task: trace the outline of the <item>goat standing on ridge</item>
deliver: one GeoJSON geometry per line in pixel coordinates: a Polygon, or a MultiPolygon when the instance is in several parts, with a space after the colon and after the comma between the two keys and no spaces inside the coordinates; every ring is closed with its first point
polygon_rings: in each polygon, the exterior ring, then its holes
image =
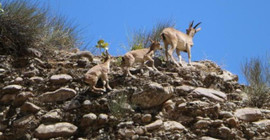
{"type": "Polygon", "coordinates": [[[150,69],[145,63],[146,61],[150,61],[151,62],[151,66],[154,70],[158,71],[156,67],[154,65],[154,60],[152,59],[152,55],[153,57],[155,51],[159,49],[162,49],[160,45],[160,42],[156,41],[154,41],[151,39],[150,38],[151,44],[149,48],[140,49],[131,51],[125,54],[122,58],[122,63],[121,65],[125,75],[128,75],[132,77],[133,78],[137,78],[130,73],[130,68],[134,63],[139,62],[141,63],[141,69],[144,66],[146,66],[146,68],[150,69]]]}
{"type": "Polygon", "coordinates": [[[97,91],[106,92],[105,84],[107,88],[107,89],[112,90],[110,86],[109,85],[108,73],[110,72],[110,66],[111,56],[109,55],[107,49],[106,51],[106,55],[105,62],[103,64],[99,64],[95,66],[88,70],[86,74],[85,75],[85,82],[90,85],[90,88],[95,91],[97,91]],[[103,88],[97,88],[95,87],[99,79],[100,77],[103,83],[103,88]]]}
{"type": "Polygon", "coordinates": [[[175,60],[173,57],[173,53],[176,48],[176,52],[179,58],[179,62],[182,67],[182,58],[180,54],[180,51],[183,51],[188,53],[189,65],[191,65],[191,48],[193,45],[193,38],[196,33],[202,29],[200,28],[196,29],[196,27],[202,22],[200,22],[192,28],[194,20],[190,24],[188,29],[186,29],[186,34],[171,27],[163,29],[163,30],[161,33],[161,37],[164,43],[165,48],[165,52],[167,61],[169,60],[168,58],[168,54],[173,61],[178,67],[179,65],[175,60]],[[168,45],[171,45],[171,47],[168,51],[168,45]]]}

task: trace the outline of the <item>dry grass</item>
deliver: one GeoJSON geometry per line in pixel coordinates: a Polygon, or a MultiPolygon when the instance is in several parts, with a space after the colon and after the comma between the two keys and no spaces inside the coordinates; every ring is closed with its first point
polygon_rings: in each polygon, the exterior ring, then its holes
{"type": "Polygon", "coordinates": [[[130,50],[142,49],[143,48],[149,47],[150,43],[151,43],[150,39],[158,41],[161,40],[160,35],[160,34],[164,28],[169,27],[173,27],[175,25],[173,21],[171,20],[164,20],[166,21],[161,21],[156,24],[152,29],[153,30],[148,31],[141,29],[133,30],[127,38],[128,38],[128,48],[130,48],[130,50]]]}
{"type": "Polygon", "coordinates": [[[267,60],[260,58],[251,58],[244,63],[242,67],[242,71],[245,77],[248,84],[249,84],[248,87],[246,87],[245,91],[248,95],[248,103],[249,105],[258,107],[262,107],[267,103],[270,101],[270,67],[269,58],[267,62],[267,60]]]}
{"type": "Polygon", "coordinates": [[[18,56],[24,56],[27,48],[34,48],[40,51],[48,50],[61,49],[65,49],[72,48],[78,46],[81,42],[77,28],[69,23],[66,18],[58,16],[51,17],[49,13],[48,8],[41,8],[40,3],[36,2],[24,0],[8,0],[3,2],[1,0],[4,9],[4,13],[0,15],[0,50],[1,54],[10,54],[18,56]]]}

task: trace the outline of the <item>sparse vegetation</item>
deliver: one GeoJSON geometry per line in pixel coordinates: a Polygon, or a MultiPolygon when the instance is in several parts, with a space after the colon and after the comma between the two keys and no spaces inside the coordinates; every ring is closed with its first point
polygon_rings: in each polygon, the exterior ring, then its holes
{"type": "Polygon", "coordinates": [[[56,49],[67,49],[77,47],[82,43],[79,36],[77,28],[69,23],[68,23],[67,19],[59,16],[52,17],[49,13],[48,8],[41,8],[40,4],[37,2],[22,0],[9,0],[3,2],[3,7],[4,13],[0,14],[0,52],[3,54],[13,54],[19,56],[25,55],[25,50],[28,48],[35,48],[41,51],[48,51],[56,49]]]}
{"type": "MultiPolygon", "coordinates": [[[[100,54],[102,49],[106,50],[110,49],[108,48],[109,44],[109,43],[106,42],[102,39],[98,40],[98,41],[95,47],[96,47],[97,49],[98,47],[100,54]]],[[[104,53],[101,54],[104,55],[104,53]]]]}
{"type": "Polygon", "coordinates": [[[122,57],[117,57],[115,63],[113,64],[119,67],[121,66],[122,62],[122,57]]]}
{"type": "Polygon", "coordinates": [[[4,12],[4,10],[2,8],[2,4],[0,2],[0,14],[4,12]]]}
{"type": "Polygon", "coordinates": [[[248,60],[247,60],[242,67],[242,70],[248,84],[248,85],[245,89],[245,91],[248,95],[248,104],[252,106],[261,107],[262,107],[267,103],[270,101],[270,65],[269,61],[265,61],[265,59],[259,58],[252,58],[248,60]]]}
{"type": "Polygon", "coordinates": [[[132,50],[133,50],[145,48],[149,46],[151,42],[150,41],[150,37],[153,40],[160,40],[160,34],[163,29],[167,27],[173,27],[175,25],[173,21],[171,20],[166,20],[168,21],[163,21],[159,22],[153,27],[151,31],[142,30],[142,29],[132,31],[130,36],[128,36],[128,45],[131,51],[132,50]]]}
{"type": "Polygon", "coordinates": [[[119,94],[112,95],[109,100],[108,105],[110,111],[114,116],[118,118],[122,118],[126,115],[128,114],[126,113],[130,113],[129,107],[130,107],[128,103],[128,96],[124,93],[117,93],[119,94]]]}

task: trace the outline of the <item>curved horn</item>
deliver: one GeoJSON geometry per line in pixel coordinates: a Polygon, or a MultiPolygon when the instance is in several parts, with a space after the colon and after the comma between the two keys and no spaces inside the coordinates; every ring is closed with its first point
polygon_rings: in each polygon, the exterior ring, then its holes
{"type": "Polygon", "coordinates": [[[194,20],[189,24],[189,28],[191,28],[193,26],[194,20]]]}
{"type": "Polygon", "coordinates": [[[194,29],[199,25],[202,23],[200,22],[194,26],[194,29]]]}

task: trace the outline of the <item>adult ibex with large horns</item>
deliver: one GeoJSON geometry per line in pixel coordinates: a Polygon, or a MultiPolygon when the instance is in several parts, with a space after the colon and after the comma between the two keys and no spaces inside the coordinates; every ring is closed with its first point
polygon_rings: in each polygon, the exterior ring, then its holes
{"type": "Polygon", "coordinates": [[[164,43],[165,49],[166,53],[165,51],[167,62],[169,59],[168,60],[168,55],[169,55],[173,62],[178,66],[180,65],[174,60],[173,55],[174,50],[176,50],[176,52],[179,58],[179,62],[181,66],[182,64],[182,59],[180,53],[180,51],[183,51],[188,53],[189,65],[191,65],[191,48],[193,45],[193,38],[196,33],[202,29],[200,28],[196,29],[199,24],[200,26],[201,22],[200,22],[193,27],[194,20],[190,24],[188,29],[186,29],[186,34],[171,27],[163,29],[163,30],[161,33],[161,37],[164,43]],[[168,45],[171,45],[171,47],[168,51],[168,45]]]}

